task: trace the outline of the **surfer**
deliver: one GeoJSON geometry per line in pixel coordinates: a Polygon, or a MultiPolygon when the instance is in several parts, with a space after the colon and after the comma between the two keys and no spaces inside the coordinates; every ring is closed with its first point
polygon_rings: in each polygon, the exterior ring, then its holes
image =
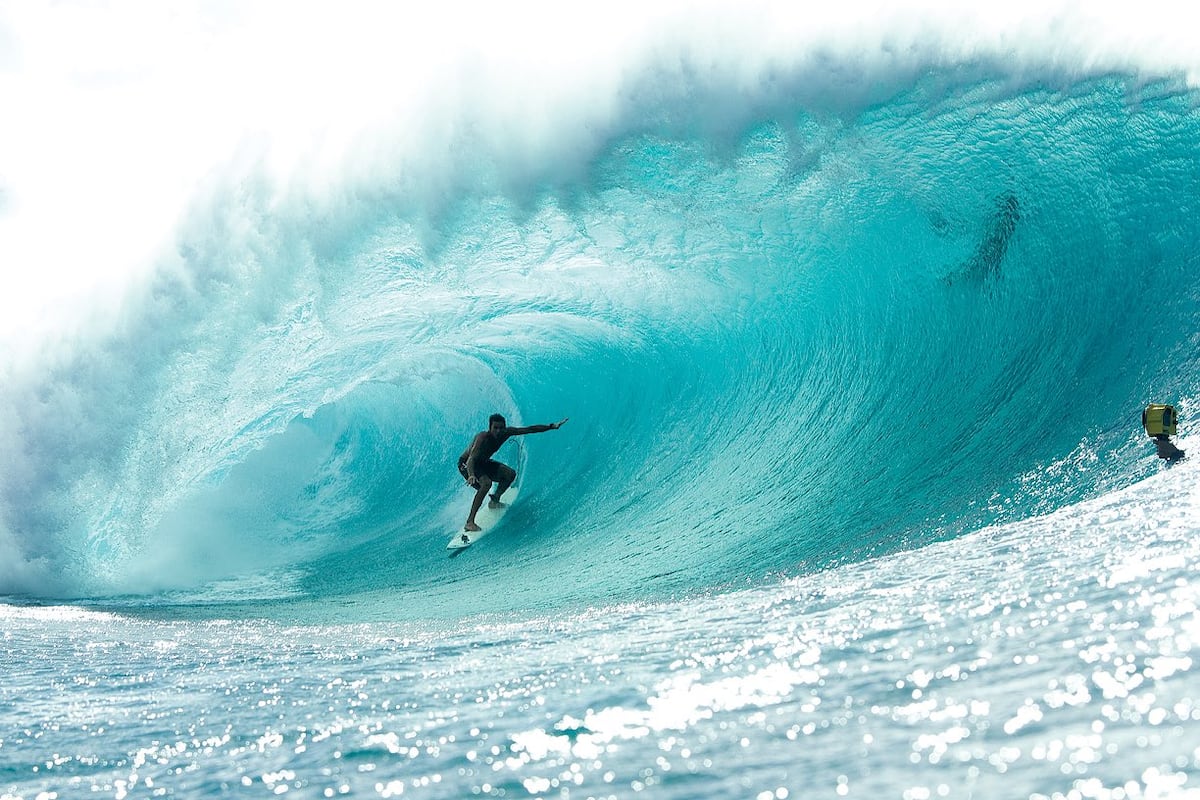
{"type": "Polygon", "coordinates": [[[507,427],[505,418],[499,414],[491,414],[488,430],[478,433],[458,460],[458,469],[469,486],[477,489],[463,531],[474,532],[481,530],[474,520],[489,489],[495,482],[496,490],[491,496],[489,508],[500,508],[504,506],[500,499],[503,494],[516,479],[516,472],[510,467],[491,458],[510,437],[556,430],[566,423],[567,417],[553,424],[511,428],[507,427]]]}

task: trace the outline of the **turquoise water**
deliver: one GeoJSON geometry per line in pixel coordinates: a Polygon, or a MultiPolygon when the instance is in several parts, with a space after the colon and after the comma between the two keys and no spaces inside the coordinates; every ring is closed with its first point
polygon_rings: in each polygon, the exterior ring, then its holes
{"type": "Polygon", "coordinates": [[[53,341],[53,357],[7,364],[0,505],[0,617],[7,680],[0,689],[0,797],[62,796],[747,797],[1184,797],[1199,793],[1200,732],[1192,654],[1196,626],[1197,502],[1193,465],[1159,463],[1138,422],[1146,402],[1175,402],[1188,429],[1196,398],[1200,128],[1196,94],[1172,78],[1011,74],[999,67],[930,66],[852,99],[818,94],[812,66],[737,92],[709,76],[632,79],[611,121],[533,154],[479,146],[468,126],[426,163],[335,175],[334,188],[284,182],[256,168],[202,186],[156,270],[128,297],[119,321],[53,341]],[[470,503],[453,462],[494,410],[523,425],[572,418],[563,429],[510,443],[499,457],[519,467],[521,494],[497,531],[454,559],[443,548],[470,503]]]}

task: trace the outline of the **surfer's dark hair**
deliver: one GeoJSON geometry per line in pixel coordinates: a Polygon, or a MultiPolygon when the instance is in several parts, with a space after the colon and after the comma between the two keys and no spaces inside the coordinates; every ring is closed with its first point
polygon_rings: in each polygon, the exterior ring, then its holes
{"type": "Polygon", "coordinates": [[[504,416],[498,413],[494,413],[489,418],[489,428],[492,423],[498,422],[502,425],[506,425],[506,421],[504,416]]]}

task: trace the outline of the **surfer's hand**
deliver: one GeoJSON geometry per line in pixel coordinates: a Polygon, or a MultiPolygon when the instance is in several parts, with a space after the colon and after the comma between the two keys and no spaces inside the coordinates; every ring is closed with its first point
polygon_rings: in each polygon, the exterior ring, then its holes
{"type": "Polygon", "coordinates": [[[474,488],[479,489],[479,479],[473,476],[467,478],[468,485],[474,488]]]}
{"type": "Polygon", "coordinates": [[[569,418],[564,418],[558,422],[551,425],[551,428],[556,430],[560,428],[567,422],[569,418]]]}

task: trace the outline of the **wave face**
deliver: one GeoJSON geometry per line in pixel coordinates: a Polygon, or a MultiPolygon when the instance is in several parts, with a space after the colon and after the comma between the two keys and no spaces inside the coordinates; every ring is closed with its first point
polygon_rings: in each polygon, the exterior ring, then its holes
{"type": "Polygon", "coordinates": [[[933,71],[852,103],[799,90],[813,75],[781,73],[752,91],[706,78],[632,81],[609,125],[504,160],[462,131],[437,164],[340,175],[333,188],[279,184],[259,169],[208,182],[155,275],[132,295],[118,321],[9,367],[3,446],[0,594],[262,609],[275,600],[355,618],[554,608],[592,601],[687,594],[869,558],[1050,511],[1134,482],[1159,468],[1138,421],[1145,402],[1176,402],[1187,421],[1197,394],[1200,118],[1190,89],[1117,76],[1046,83],[983,68],[933,71]],[[571,417],[563,430],[524,438],[497,456],[519,468],[521,494],[498,531],[454,560],[442,548],[470,503],[454,459],[495,410],[524,425],[571,417]]]}

